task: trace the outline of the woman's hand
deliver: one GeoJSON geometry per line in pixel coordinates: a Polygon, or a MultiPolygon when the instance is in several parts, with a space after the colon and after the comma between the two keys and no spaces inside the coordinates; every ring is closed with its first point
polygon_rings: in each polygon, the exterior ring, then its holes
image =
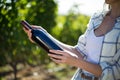
{"type": "MultiPolygon", "coordinates": [[[[29,40],[33,43],[35,43],[32,39],[32,37],[31,39],[32,35],[31,30],[28,30],[23,27],[23,29],[28,36],[29,40]]],[[[32,25],[32,28],[35,29],[40,29],[46,32],[47,32],[45,29],[40,26],[36,26],[32,25]]]]}
{"type": "Polygon", "coordinates": [[[71,55],[70,52],[57,50],[50,50],[50,53],[47,55],[50,56],[53,61],[57,63],[64,63],[72,66],[76,66],[76,62],[78,62],[80,60],[76,57],[71,55]],[[51,54],[52,53],[54,54],[51,54]]]}
{"type": "Polygon", "coordinates": [[[27,35],[29,39],[32,43],[36,43],[32,40],[31,36],[32,38],[32,34],[30,29],[28,30],[24,28],[23,29],[27,35]]]}

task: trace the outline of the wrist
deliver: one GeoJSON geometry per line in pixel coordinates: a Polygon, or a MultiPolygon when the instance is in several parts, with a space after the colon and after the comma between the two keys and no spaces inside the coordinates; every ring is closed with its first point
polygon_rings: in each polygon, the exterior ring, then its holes
{"type": "Polygon", "coordinates": [[[84,60],[83,58],[79,58],[79,57],[75,59],[74,67],[75,66],[76,67],[80,67],[80,66],[84,60]]]}

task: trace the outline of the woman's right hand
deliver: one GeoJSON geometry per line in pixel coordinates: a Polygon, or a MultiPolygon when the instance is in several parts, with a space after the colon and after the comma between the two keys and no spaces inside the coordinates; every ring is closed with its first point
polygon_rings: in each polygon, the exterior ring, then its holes
{"type": "MultiPolygon", "coordinates": [[[[28,30],[23,27],[23,29],[27,35],[29,39],[32,43],[36,43],[32,40],[31,36],[32,38],[32,34],[30,29],[28,30]]],[[[40,26],[36,26],[32,25],[32,28],[35,29],[40,29],[46,32],[47,32],[45,29],[40,26]]]]}
{"type": "Polygon", "coordinates": [[[27,35],[29,39],[32,43],[36,43],[32,40],[31,36],[32,38],[32,34],[30,28],[29,30],[24,28],[23,26],[23,29],[27,35]]]}

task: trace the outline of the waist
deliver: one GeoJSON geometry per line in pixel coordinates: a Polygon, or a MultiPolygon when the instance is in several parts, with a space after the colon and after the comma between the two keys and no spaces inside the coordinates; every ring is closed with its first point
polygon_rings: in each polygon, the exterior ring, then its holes
{"type": "Polygon", "coordinates": [[[82,72],[80,76],[82,77],[80,78],[91,80],[99,80],[99,78],[94,76],[89,76],[85,74],[82,72]]]}

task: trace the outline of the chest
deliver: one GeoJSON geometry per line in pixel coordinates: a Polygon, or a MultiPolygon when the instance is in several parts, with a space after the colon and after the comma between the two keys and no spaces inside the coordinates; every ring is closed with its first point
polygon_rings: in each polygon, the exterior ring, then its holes
{"type": "MultiPolygon", "coordinates": [[[[100,62],[107,61],[108,62],[112,60],[118,49],[120,49],[120,22],[116,23],[115,23],[113,27],[109,30],[108,31],[108,32],[104,34],[103,43],[102,41],[102,46],[100,54],[100,62]]],[[[93,24],[95,25],[92,25],[92,29],[91,27],[86,34],[89,35],[91,30],[93,30],[94,28],[94,30],[98,28],[100,26],[101,22],[102,21],[96,21],[98,22],[94,21],[93,24]]]]}
{"type": "Polygon", "coordinates": [[[106,16],[103,20],[102,22],[101,20],[101,24],[94,30],[95,34],[95,35],[99,37],[100,36],[102,36],[106,34],[110,31],[111,31],[115,24],[115,19],[110,19],[110,18],[106,16]]]}
{"type": "Polygon", "coordinates": [[[119,40],[120,34],[120,29],[116,28],[114,28],[104,36],[103,43],[101,51],[101,56],[100,54],[101,60],[102,61],[111,61],[114,56],[116,53],[119,48],[120,50],[120,38],[119,40]]]}

